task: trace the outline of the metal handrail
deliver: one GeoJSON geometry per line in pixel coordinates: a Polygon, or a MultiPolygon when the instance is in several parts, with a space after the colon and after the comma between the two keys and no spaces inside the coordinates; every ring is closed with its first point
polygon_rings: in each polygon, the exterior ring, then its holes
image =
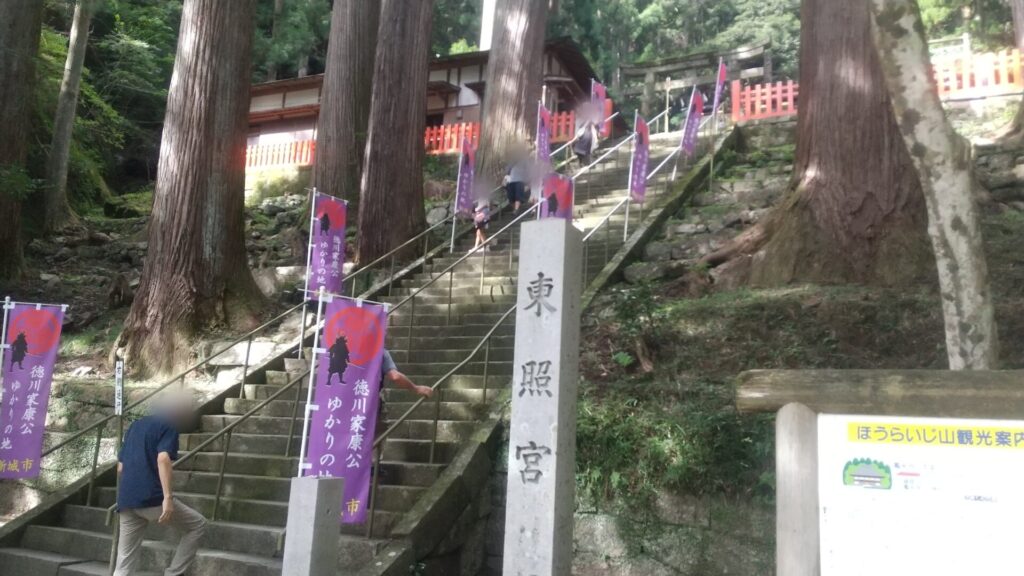
{"type": "MultiPolygon", "coordinates": [[[[551,152],[551,156],[555,156],[567,148],[577,140],[578,136],[574,135],[571,139],[564,144],[558,148],[551,152]]],[[[610,116],[609,116],[600,123],[603,124],[615,118],[620,115],[620,111],[616,111],[610,116]]]]}
{"type": "MultiPolygon", "coordinates": [[[[177,469],[215,442],[224,438],[213,511],[210,519],[216,521],[233,431],[266,406],[284,395],[309,376],[311,369],[307,368],[302,374],[292,379],[284,386],[234,421],[212,435],[172,464],[172,468],[177,469]]],[[[515,304],[507,310],[481,339],[467,357],[439,378],[431,387],[435,392],[455,375],[486,347],[483,383],[483,401],[486,402],[489,374],[491,340],[497,330],[512,314],[516,309],[515,304]]],[[[480,245],[476,247],[400,302],[388,309],[388,316],[394,313],[399,307],[448,274],[453,274],[453,269],[479,251],[483,250],[500,236],[540,207],[539,202],[519,215],[480,245]]],[[[372,446],[376,451],[376,465],[373,469],[371,497],[368,506],[370,516],[368,521],[367,536],[372,535],[375,510],[374,503],[382,454],[381,444],[425,402],[426,398],[420,398],[373,442],[372,446]]],[[[430,463],[435,461],[437,437],[440,418],[441,394],[436,394],[435,403],[434,427],[430,453],[430,463]]],[[[291,427],[285,452],[286,458],[290,453],[301,395],[296,393],[291,427]]],[[[107,523],[111,522],[113,511],[117,508],[115,503],[107,509],[107,523]]],[[[135,407],[156,393],[133,403],[130,407],[135,407]]],[[[399,250],[415,241],[422,234],[394,250],[399,250]]],[[[113,546],[117,545],[116,525],[113,546]]],[[[379,259],[367,266],[371,266],[383,260],[379,259]]],[[[413,324],[414,316],[410,320],[410,329],[413,324]]],[[[243,380],[240,385],[243,389],[246,384],[243,380]]],[[[510,260],[513,249],[510,243],[510,260]]],[[[243,336],[238,342],[247,338],[243,336]]]]}

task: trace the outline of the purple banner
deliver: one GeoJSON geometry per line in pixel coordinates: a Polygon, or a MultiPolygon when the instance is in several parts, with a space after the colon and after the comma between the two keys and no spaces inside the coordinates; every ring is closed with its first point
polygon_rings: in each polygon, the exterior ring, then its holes
{"type": "Polygon", "coordinates": [[[700,91],[695,88],[692,95],[683,132],[681,147],[686,156],[691,156],[695,153],[701,121],[703,117],[704,98],[700,91]]]}
{"type": "Polygon", "coordinates": [[[3,363],[3,401],[0,410],[0,479],[33,478],[39,475],[44,431],[53,370],[59,347],[64,311],[60,306],[37,306],[33,304],[15,304],[9,311],[5,346],[1,359],[3,363]]]}
{"type": "Polygon", "coordinates": [[[550,112],[543,105],[539,103],[538,112],[538,122],[536,142],[537,154],[537,160],[540,167],[546,171],[551,168],[551,148],[550,144],[551,140],[551,125],[552,121],[550,112]]]}
{"type": "Polygon", "coordinates": [[[727,78],[727,70],[724,59],[720,58],[713,103],[712,114],[716,116],[725,84],[727,78]]]}
{"type": "Polygon", "coordinates": [[[474,204],[473,189],[475,173],[475,152],[471,143],[467,137],[463,139],[461,152],[455,206],[455,213],[461,215],[472,215],[474,210],[474,204]]]}
{"type": "Polygon", "coordinates": [[[321,289],[330,294],[341,294],[344,279],[345,245],[347,210],[346,202],[338,198],[318,192],[314,194],[308,263],[306,277],[306,300],[316,300],[321,289]]]}
{"type": "Polygon", "coordinates": [[[314,403],[317,407],[311,416],[307,461],[312,466],[303,471],[303,476],[341,477],[345,478],[342,518],[343,523],[356,524],[366,522],[371,478],[372,454],[380,396],[382,356],[387,323],[387,312],[385,306],[341,298],[336,298],[325,305],[324,325],[320,347],[326,351],[318,359],[314,392],[314,403]]]}
{"type": "Polygon", "coordinates": [[[633,201],[642,203],[645,199],[647,175],[649,159],[649,126],[643,118],[637,115],[635,125],[635,132],[636,136],[630,172],[631,176],[630,185],[630,193],[633,201]]]}
{"type": "Polygon", "coordinates": [[[574,194],[574,182],[572,178],[555,173],[545,176],[543,190],[543,199],[541,207],[541,218],[553,217],[573,220],[574,194]]]}

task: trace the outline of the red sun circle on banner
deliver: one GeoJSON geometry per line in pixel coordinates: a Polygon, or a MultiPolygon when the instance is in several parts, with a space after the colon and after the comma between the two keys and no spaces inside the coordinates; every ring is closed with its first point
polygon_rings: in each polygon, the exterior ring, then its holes
{"type": "Polygon", "coordinates": [[[24,333],[28,346],[28,353],[34,355],[43,355],[50,351],[58,344],[61,330],[61,324],[54,312],[44,309],[30,309],[22,311],[13,317],[9,324],[7,337],[9,345],[13,343],[20,333],[24,333]]]}
{"type": "Polygon", "coordinates": [[[330,229],[335,230],[346,224],[346,208],[342,200],[327,197],[321,199],[318,203],[316,216],[318,220],[326,213],[330,221],[330,229]]]}
{"type": "Polygon", "coordinates": [[[338,312],[326,321],[324,333],[328,346],[336,340],[339,335],[345,335],[348,350],[350,355],[350,363],[361,367],[368,363],[379,354],[383,347],[384,332],[377,314],[364,308],[348,307],[338,312]]]}

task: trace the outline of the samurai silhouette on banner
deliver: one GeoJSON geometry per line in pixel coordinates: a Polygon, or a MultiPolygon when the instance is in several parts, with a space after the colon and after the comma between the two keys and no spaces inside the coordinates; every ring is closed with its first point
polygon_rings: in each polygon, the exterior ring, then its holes
{"type": "Polygon", "coordinates": [[[54,366],[59,348],[64,312],[64,306],[7,303],[6,345],[0,358],[3,375],[3,400],[0,406],[0,479],[36,478],[39,474],[43,437],[54,366]]]}
{"type": "Polygon", "coordinates": [[[313,200],[313,212],[306,277],[306,300],[316,300],[320,290],[333,294],[341,294],[344,279],[345,245],[347,206],[345,201],[329,195],[315,192],[313,200]]]}
{"type": "Polygon", "coordinates": [[[345,523],[365,523],[371,482],[372,448],[377,421],[382,376],[381,366],[387,322],[387,310],[382,305],[335,297],[331,302],[326,303],[321,340],[325,352],[318,357],[313,402],[317,408],[311,415],[307,460],[309,466],[303,470],[303,476],[344,477],[345,481],[341,520],[345,523]]]}

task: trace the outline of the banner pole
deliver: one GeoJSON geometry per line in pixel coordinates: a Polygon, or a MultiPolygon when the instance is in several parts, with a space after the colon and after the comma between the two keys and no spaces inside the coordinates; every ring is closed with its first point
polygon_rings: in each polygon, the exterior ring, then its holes
{"type": "MultiPolygon", "coordinates": [[[[3,309],[3,319],[2,330],[0,330],[0,401],[2,401],[4,394],[4,383],[3,378],[4,370],[5,352],[8,347],[7,341],[8,323],[9,311],[13,306],[11,299],[8,295],[4,300],[3,309]]],[[[2,415],[0,415],[0,424],[2,424],[2,415]]]]}
{"type": "Polygon", "coordinates": [[[466,141],[464,138],[460,152],[456,191],[453,199],[452,210],[452,227],[450,245],[450,254],[454,253],[454,245],[457,220],[458,204],[459,190],[461,186],[462,171],[465,158],[465,149],[466,141]]]}
{"type": "Polygon", "coordinates": [[[305,336],[308,300],[307,298],[308,292],[303,292],[303,304],[301,314],[300,332],[298,344],[297,358],[302,359],[302,353],[305,336]]]}
{"type": "Polygon", "coordinates": [[[320,342],[320,325],[323,313],[323,304],[326,294],[322,287],[319,292],[318,303],[313,346],[310,361],[309,383],[307,393],[307,401],[304,413],[304,417],[303,430],[300,447],[300,454],[298,464],[297,477],[302,477],[305,466],[305,462],[307,451],[307,443],[309,431],[310,413],[313,398],[313,394],[317,365],[317,352],[320,342]]]}
{"type": "MultiPolygon", "coordinates": [[[[310,215],[310,224],[307,247],[307,256],[305,282],[305,288],[303,298],[308,301],[310,292],[310,286],[309,282],[312,259],[313,235],[316,222],[315,212],[316,206],[316,198],[318,193],[316,187],[311,188],[310,215]]],[[[300,359],[301,357],[301,344],[300,346],[300,359]]]]}
{"type": "MultiPolygon", "coordinates": [[[[637,142],[638,138],[634,137],[633,141],[631,144],[632,151],[628,174],[628,184],[627,193],[628,197],[625,209],[625,220],[623,238],[624,243],[628,238],[629,222],[630,210],[630,206],[633,200],[633,183],[635,160],[635,156],[638,149],[637,142]]],[[[636,133],[636,128],[638,120],[638,111],[634,111],[634,136],[636,133]]]]}

